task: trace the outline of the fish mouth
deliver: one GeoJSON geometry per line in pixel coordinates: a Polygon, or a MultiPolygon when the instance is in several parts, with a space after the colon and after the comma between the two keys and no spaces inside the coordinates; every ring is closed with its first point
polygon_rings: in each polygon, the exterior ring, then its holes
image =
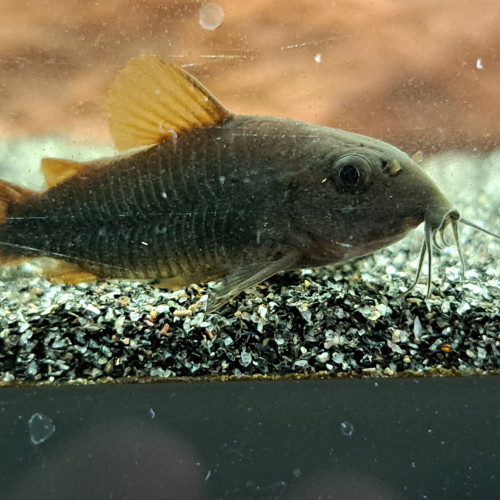
{"type": "Polygon", "coordinates": [[[450,245],[446,238],[446,229],[451,226],[453,234],[454,242],[457,248],[461,265],[461,278],[465,273],[465,263],[459,237],[459,221],[469,225],[469,223],[464,221],[457,209],[453,208],[449,210],[440,218],[426,216],[424,223],[424,239],[421,247],[416,277],[414,281],[408,289],[401,296],[409,294],[416,286],[420,278],[422,271],[425,258],[427,255],[427,289],[426,298],[431,297],[433,248],[441,249],[450,245]]]}
{"type": "Polygon", "coordinates": [[[500,240],[500,235],[493,233],[470,221],[463,218],[455,208],[451,208],[440,218],[434,214],[426,215],[424,222],[424,240],[422,244],[420,254],[416,277],[409,289],[397,297],[400,298],[410,293],[416,286],[420,278],[425,258],[427,254],[428,271],[426,276],[428,277],[426,298],[430,298],[431,292],[432,264],[434,247],[441,249],[445,246],[450,246],[450,244],[446,239],[445,233],[448,227],[451,226],[455,245],[458,251],[461,267],[461,279],[464,278],[466,267],[459,236],[459,223],[469,226],[476,230],[500,240]]]}
{"type": "Polygon", "coordinates": [[[426,224],[426,232],[430,231],[432,238],[432,242],[435,247],[441,250],[443,247],[450,246],[450,244],[446,239],[445,233],[447,228],[451,225],[453,232],[455,243],[459,247],[458,230],[458,223],[461,219],[461,216],[458,210],[452,208],[443,218],[441,223],[437,229],[432,229],[434,228],[427,229],[427,221],[426,224]]]}

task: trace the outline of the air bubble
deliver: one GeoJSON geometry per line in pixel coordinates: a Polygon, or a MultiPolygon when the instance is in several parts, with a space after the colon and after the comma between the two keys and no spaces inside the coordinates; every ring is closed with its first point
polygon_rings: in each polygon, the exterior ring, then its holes
{"type": "Polygon", "coordinates": [[[354,428],[352,424],[347,421],[343,421],[340,425],[340,429],[343,435],[350,437],[353,433],[354,432],[354,428]]]}
{"type": "Polygon", "coordinates": [[[34,413],[31,417],[28,423],[29,427],[30,440],[34,445],[38,445],[44,442],[51,437],[55,430],[55,426],[51,418],[45,415],[38,413],[34,413]]]}
{"type": "Polygon", "coordinates": [[[214,30],[218,28],[221,24],[224,18],[224,12],[221,6],[215,3],[208,3],[201,8],[199,12],[199,23],[204,29],[209,30],[214,30]]]}

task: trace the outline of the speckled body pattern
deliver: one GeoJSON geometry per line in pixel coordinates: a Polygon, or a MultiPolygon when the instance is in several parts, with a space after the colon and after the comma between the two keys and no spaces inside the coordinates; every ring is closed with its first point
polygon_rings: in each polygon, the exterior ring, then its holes
{"type": "MultiPolygon", "coordinates": [[[[315,266],[334,262],[372,251],[370,243],[376,241],[381,217],[364,212],[363,218],[373,218],[373,224],[353,236],[358,244],[346,235],[346,227],[356,224],[368,203],[388,203],[391,191],[401,197],[399,180],[383,173],[384,163],[403,153],[379,141],[331,129],[288,120],[240,116],[215,127],[197,129],[95,170],[90,174],[78,175],[20,204],[11,204],[7,216],[9,223],[1,228],[0,239],[13,245],[5,248],[14,254],[62,257],[103,278],[142,278],[151,279],[184,276],[188,280],[201,282],[223,276],[236,267],[271,262],[287,251],[296,250],[300,255],[292,267],[315,266]],[[385,180],[386,186],[372,186],[372,193],[355,195],[336,192],[331,186],[328,170],[337,158],[351,150],[373,159],[373,178],[385,180]]],[[[392,223],[378,233],[388,240],[382,246],[400,238],[408,230],[407,218],[414,225],[424,220],[424,211],[408,201],[400,204],[397,221],[393,214],[383,213],[382,220],[392,219],[392,223]]],[[[427,197],[434,187],[429,183],[420,187],[427,197]]]]}
{"type": "Polygon", "coordinates": [[[111,278],[162,278],[188,274],[200,281],[225,274],[233,266],[241,263],[271,259],[276,243],[284,240],[288,224],[283,224],[290,188],[280,171],[273,167],[273,157],[277,152],[269,149],[274,138],[262,139],[252,135],[249,139],[234,131],[239,125],[212,129],[200,129],[180,136],[175,140],[166,140],[152,148],[95,171],[95,175],[75,177],[21,204],[10,206],[8,214],[9,223],[0,231],[0,239],[13,245],[9,250],[26,256],[26,246],[32,255],[61,256],[100,276],[111,278]]]}

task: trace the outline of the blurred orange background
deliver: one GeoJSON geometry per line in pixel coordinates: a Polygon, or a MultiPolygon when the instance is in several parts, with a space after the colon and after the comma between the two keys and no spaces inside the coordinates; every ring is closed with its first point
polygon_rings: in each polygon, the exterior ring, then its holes
{"type": "Polygon", "coordinates": [[[495,149],[500,144],[500,5],[497,0],[460,1],[456,0],[374,1],[262,0],[218,0],[225,16],[218,29],[204,30],[199,21],[200,10],[207,2],[172,0],[92,0],[0,0],[0,135],[7,139],[42,134],[63,134],[75,141],[110,142],[103,111],[107,92],[115,76],[128,60],[148,51],[186,66],[228,107],[238,112],[282,116],[350,130],[383,139],[409,151],[433,152],[452,149],[470,151],[495,149]]]}

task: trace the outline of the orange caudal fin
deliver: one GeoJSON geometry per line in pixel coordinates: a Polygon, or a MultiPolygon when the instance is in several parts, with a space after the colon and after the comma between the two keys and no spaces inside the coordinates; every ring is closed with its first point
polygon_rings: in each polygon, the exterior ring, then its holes
{"type": "Polygon", "coordinates": [[[6,224],[9,207],[13,204],[17,204],[21,203],[37,192],[8,182],[0,180],[0,224],[6,224]]]}
{"type": "MultiPolygon", "coordinates": [[[[28,198],[36,192],[9,182],[0,180],[0,228],[7,223],[8,217],[9,207],[14,204],[19,204],[24,202],[28,198]]],[[[2,243],[0,240],[0,266],[9,265],[14,265],[19,264],[28,259],[27,258],[17,253],[4,252],[2,248],[2,243]]]]}

